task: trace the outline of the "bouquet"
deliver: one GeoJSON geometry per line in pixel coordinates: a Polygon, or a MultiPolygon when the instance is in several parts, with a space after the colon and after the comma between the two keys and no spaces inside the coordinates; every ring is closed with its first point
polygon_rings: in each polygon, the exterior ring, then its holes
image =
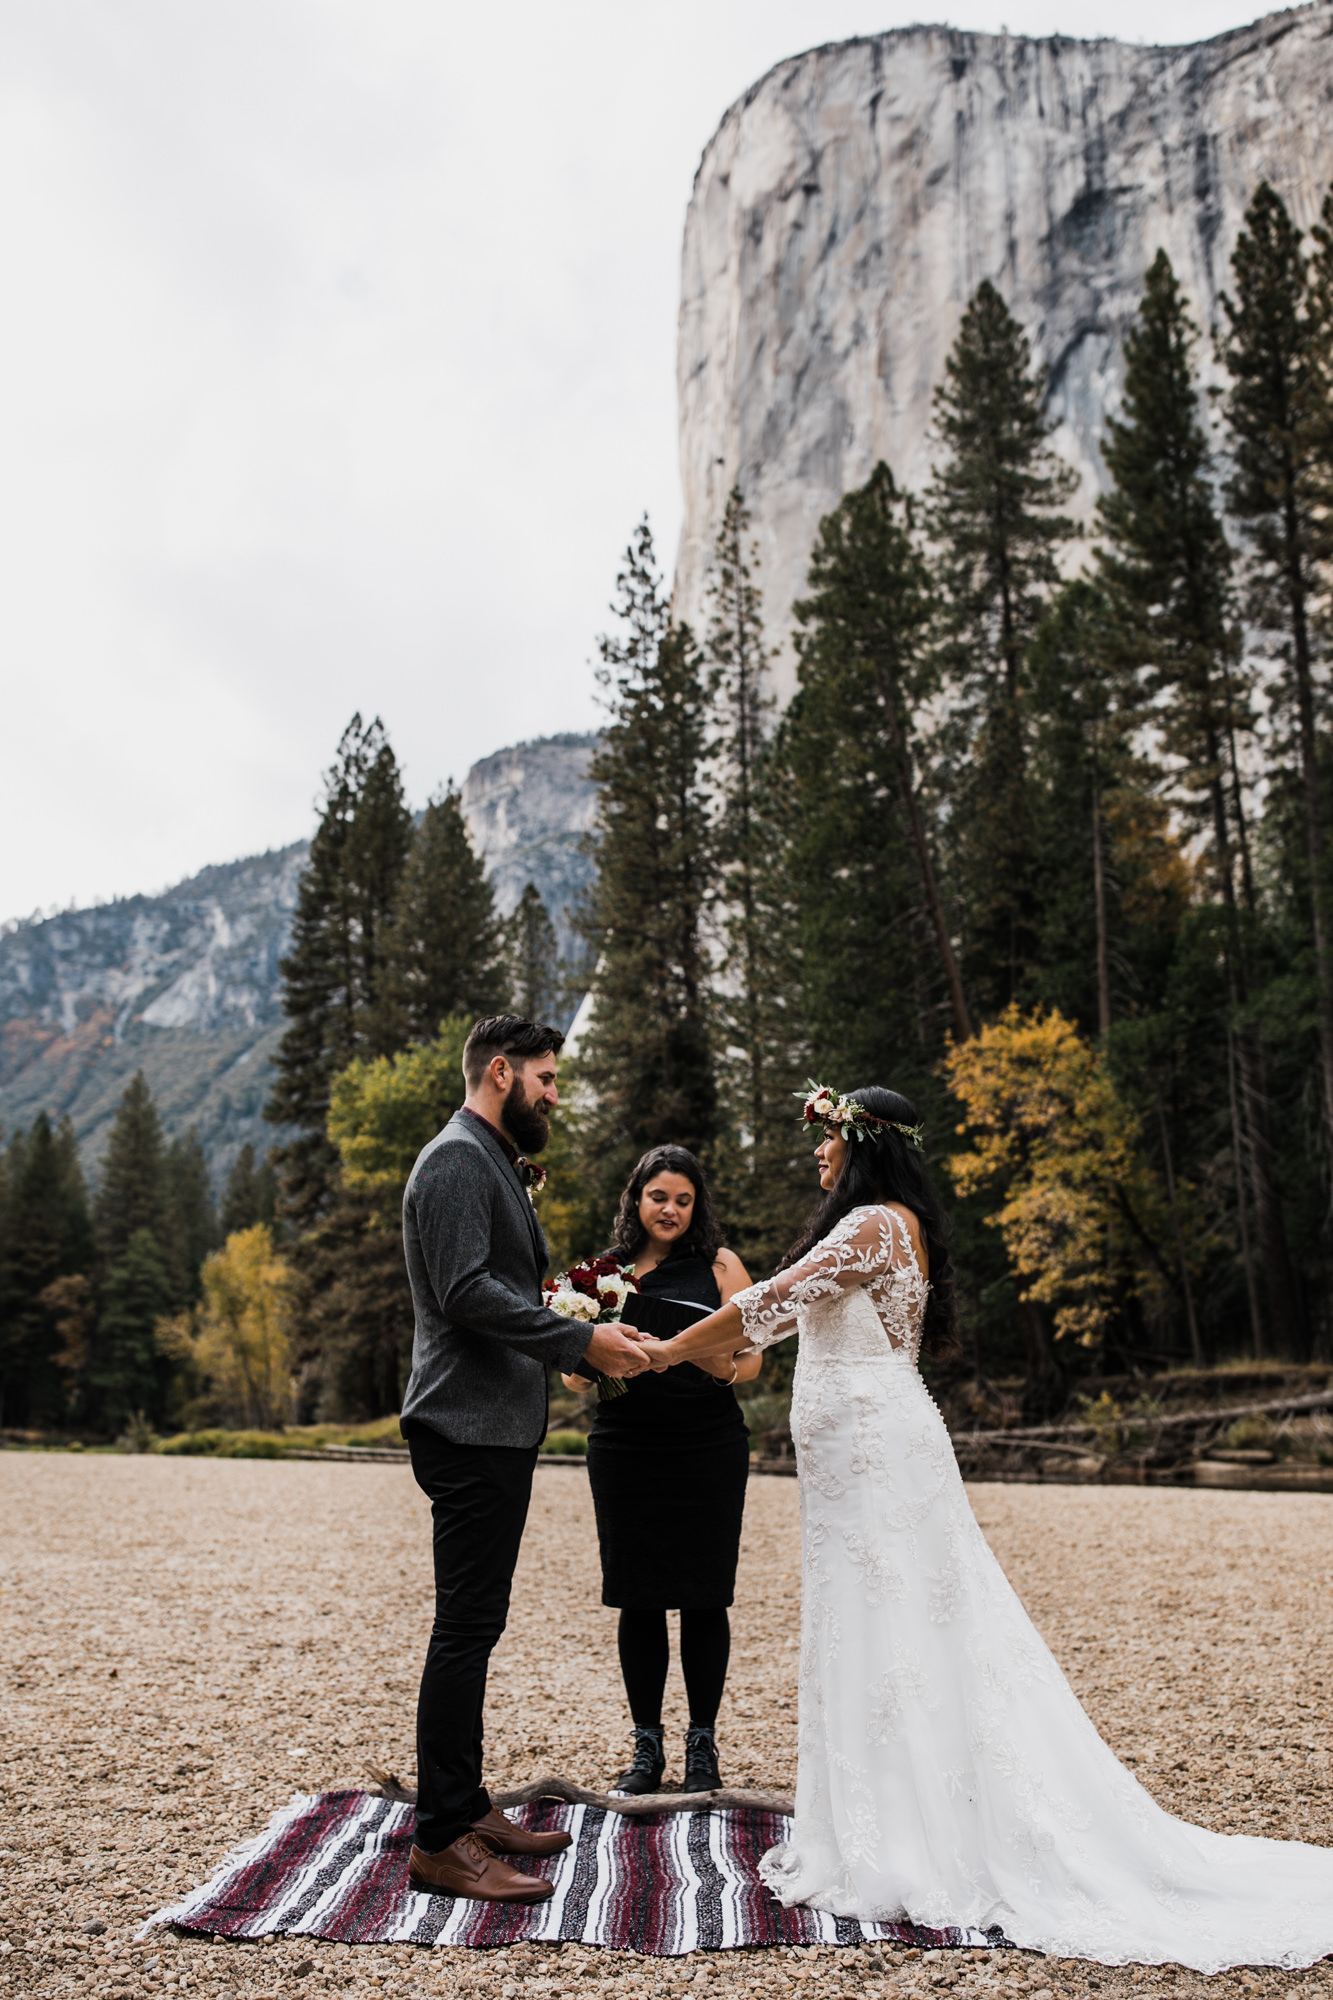
{"type": "MultiPolygon", "coordinates": [[[[544,1301],[548,1307],[566,1317],[592,1325],[618,1320],[627,1297],[639,1289],[631,1267],[621,1265],[613,1255],[578,1262],[543,1285],[544,1301]]],[[[595,1378],[599,1399],[604,1400],[624,1394],[628,1385],[623,1379],[597,1374],[595,1378]]]]}

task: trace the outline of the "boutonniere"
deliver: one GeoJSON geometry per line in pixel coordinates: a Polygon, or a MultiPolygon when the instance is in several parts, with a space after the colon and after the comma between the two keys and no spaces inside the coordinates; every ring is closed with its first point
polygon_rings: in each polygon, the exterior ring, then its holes
{"type": "Polygon", "coordinates": [[[545,1186],[547,1175],[545,1167],[520,1155],[515,1162],[516,1171],[527,1191],[530,1200],[535,1207],[536,1197],[545,1186]]]}

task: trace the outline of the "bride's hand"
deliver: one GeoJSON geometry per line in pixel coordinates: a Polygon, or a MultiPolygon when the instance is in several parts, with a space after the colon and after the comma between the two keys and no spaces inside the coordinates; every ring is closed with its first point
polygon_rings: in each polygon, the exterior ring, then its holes
{"type": "Polygon", "coordinates": [[[670,1342],[663,1342],[640,1335],[639,1341],[652,1371],[656,1373],[666,1372],[672,1364],[669,1348],[670,1342]]]}

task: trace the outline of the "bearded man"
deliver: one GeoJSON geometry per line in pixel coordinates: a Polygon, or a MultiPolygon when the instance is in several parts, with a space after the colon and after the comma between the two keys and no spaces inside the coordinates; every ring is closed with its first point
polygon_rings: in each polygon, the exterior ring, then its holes
{"type": "Polygon", "coordinates": [[[548,1854],[569,1843],[568,1834],[528,1834],[492,1805],[482,1781],[483,1708],[489,1657],[504,1628],[539,1445],[547,1428],[547,1370],[629,1377],[647,1366],[645,1352],[618,1327],[587,1328],[545,1307],[540,1284],[550,1258],[529,1190],[542,1174],[528,1160],[547,1144],[563,1037],[555,1028],[503,1014],[476,1023],[464,1049],[465,1105],[418,1156],[403,1203],[405,1253],[415,1309],[413,1363],[400,1419],[416,1480],[432,1504],[436,1611],[418,1700],[418,1817],[409,1875],[415,1889],[488,1900],[535,1902],[553,1893],[548,1879],[510,1867],[503,1856],[548,1854]]]}

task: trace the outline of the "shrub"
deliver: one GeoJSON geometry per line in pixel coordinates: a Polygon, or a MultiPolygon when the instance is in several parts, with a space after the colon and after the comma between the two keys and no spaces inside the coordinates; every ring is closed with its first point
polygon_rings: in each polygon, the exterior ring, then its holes
{"type": "Polygon", "coordinates": [[[257,1431],[208,1430],[185,1433],[158,1443],[155,1448],[162,1455],[209,1456],[228,1458],[280,1458],[285,1456],[286,1446],[282,1438],[257,1431]]]}
{"type": "Polygon", "coordinates": [[[1249,1417],[1235,1420],[1226,1432],[1226,1445],[1233,1449],[1275,1449],[1276,1437],[1271,1421],[1264,1417],[1249,1417]]]}
{"type": "Polygon", "coordinates": [[[557,1455],[580,1456],[587,1454],[587,1437],[584,1433],[573,1430],[556,1430],[548,1433],[543,1446],[544,1453],[557,1455]]]}

